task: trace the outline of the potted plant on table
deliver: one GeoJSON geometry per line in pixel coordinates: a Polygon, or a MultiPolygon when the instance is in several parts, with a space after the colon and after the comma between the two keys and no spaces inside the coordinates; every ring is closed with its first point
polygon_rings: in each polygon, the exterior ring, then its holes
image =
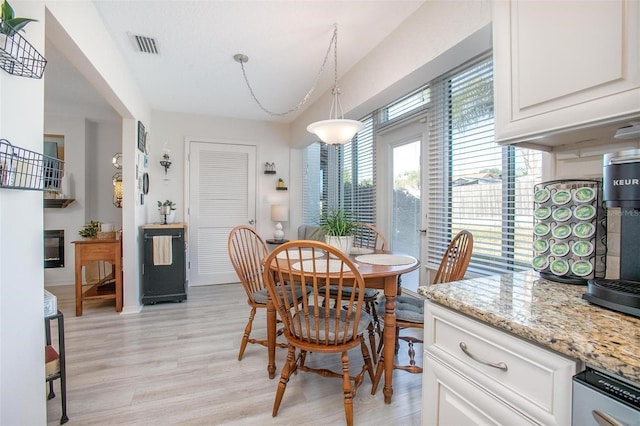
{"type": "Polygon", "coordinates": [[[164,219],[162,223],[165,224],[172,223],[176,208],[176,204],[169,200],[165,200],[164,202],[160,201],[157,202],[158,208],[160,214],[164,219]]]}
{"type": "Polygon", "coordinates": [[[349,211],[342,209],[335,209],[322,216],[320,220],[320,228],[324,231],[326,243],[339,249],[347,255],[349,255],[353,242],[353,231],[355,222],[349,211]]]}
{"type": "Polygon", "coordinates": [[[89,223],[84,225],[83,227],[78,233],[81,237],[91,239],[95,239],[100,231],[101,223],[98,221],[90,221],[89,223]]]}

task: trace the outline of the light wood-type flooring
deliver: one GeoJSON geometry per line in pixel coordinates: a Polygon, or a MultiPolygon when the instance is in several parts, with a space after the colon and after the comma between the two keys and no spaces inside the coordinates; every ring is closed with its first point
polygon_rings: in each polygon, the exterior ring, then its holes
{"type": "MultiPolygon", "coordinates": [[[[340,379],[327,378],[311,373],[299,372],[290,379],[277,417],[270,416],[281,369],[287,350],[277,348],[276,359],[278,369],[275,379],[269,380],[266,369],[267,355],[265,346],[248,344],[242,361],[237,360],[238,348],[249,311],[244,293],[239,283],[190,288],[187,301],[144,306],[141,313],[125,315],[116,314],[112,301],[85,301],[84,316],[74,317],[73,286],[58,286],[46,288],[58,297],[58,307],[65,317],[68,416],[70,425],[338,425],[345,423],[340,379]]],[[[421,375],[395,370],[394,375],[394,392],[392,404],[384,404],[381,384],[375,396],[370,394],[371,383],[367,375],[354,400],[354,421],[356,425],[419,425],[421,420],[421,375]]],[[[58,425],[61,413],[59,381],[55,381],[56,398],[47,401],[48,425],[58,425]]],[[[309,365],[328,364],[339,371],[339,355],[308,354],[307,361],[309,365]]],[[[266,319],[264,310],[257,310],[252,337],[266,337],[266,319]]],[[[359,349],[351,351],[352,371],[357,372],[363,363],[359,349]]],[[[400,361],[406,362],[406,344],[401,342],[400,361]]],[[[416,345],[417,361],[421,365],[422,345],[416,345]]]]}

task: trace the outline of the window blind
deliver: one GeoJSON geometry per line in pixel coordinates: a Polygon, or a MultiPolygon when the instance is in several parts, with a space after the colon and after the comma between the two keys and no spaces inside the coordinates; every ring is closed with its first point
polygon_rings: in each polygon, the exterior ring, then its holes
{"type": "Polygon", "coordinates": [[[355,220],[366,223],[375,224],[376,217],[375,184],[376,180],[375,165],[375,146],[373,136],[373,120],[371,115],[362,119],[365,124],[364,128],[358,132],[352,141],[346,144],[337,146],[328,145],[318,142],[306,148],[303,157],[303,185],[304,189],[303,204],[303,220],[305,224],[317,224],[322,215],[335,208],[343,208],[349,211],[355,220]]]}
{"type": "Polygon", "coordinates": [[[376,185],[375,148],[373,134],[373,118],[369,116],[361,120],[365,125],[363,129],[357,133],[353,140],[339,148],[340,156],[341,196],[339,206],[351,212],[355,220],[375,225],[376,221],[376,185]]]}
{"type": "Polygon", "coordinates": [[[510,146],[500,146],[495,143],[493,105],[493,65],[491,56],[487,55],[475,62],[438,79],[431,83],[430,130],[428,145],[428,207],[428,249],[427,262],[433,266],[438,264],[449,242],[456,233],[463,229],[469,230],[474,235],[474,247],[469,271],[484,274],[521,270],[530,267],[532,230],[532,201],[533,185],[540,180],[541,156],[538,152],[510,146]]]}

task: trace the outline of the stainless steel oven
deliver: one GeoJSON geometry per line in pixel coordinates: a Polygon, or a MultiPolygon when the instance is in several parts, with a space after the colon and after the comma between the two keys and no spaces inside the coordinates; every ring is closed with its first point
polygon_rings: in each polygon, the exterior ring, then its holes
{"type": "Polygon", "coordinates": [[[640,426],[640,391],[638,387],[588,367],[586,370],[574,376],[573,383],[572,426],[640,426]]]}

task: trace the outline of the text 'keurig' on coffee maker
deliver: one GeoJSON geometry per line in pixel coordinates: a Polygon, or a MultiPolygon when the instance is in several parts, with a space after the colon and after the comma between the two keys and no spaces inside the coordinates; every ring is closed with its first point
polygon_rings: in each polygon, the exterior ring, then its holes
{"type": "Polygon", "coordinates": [[[603,180],[603,198],[608,209],[616,208],[616,210],[609,210],[609,214],[620,214],[620,280],[612,280],[596,278],[588,281],[588,289],[583,298],[594,304],[638,317],[640,317],[640,150],[627,150],[604,155],[603,180]]]}

